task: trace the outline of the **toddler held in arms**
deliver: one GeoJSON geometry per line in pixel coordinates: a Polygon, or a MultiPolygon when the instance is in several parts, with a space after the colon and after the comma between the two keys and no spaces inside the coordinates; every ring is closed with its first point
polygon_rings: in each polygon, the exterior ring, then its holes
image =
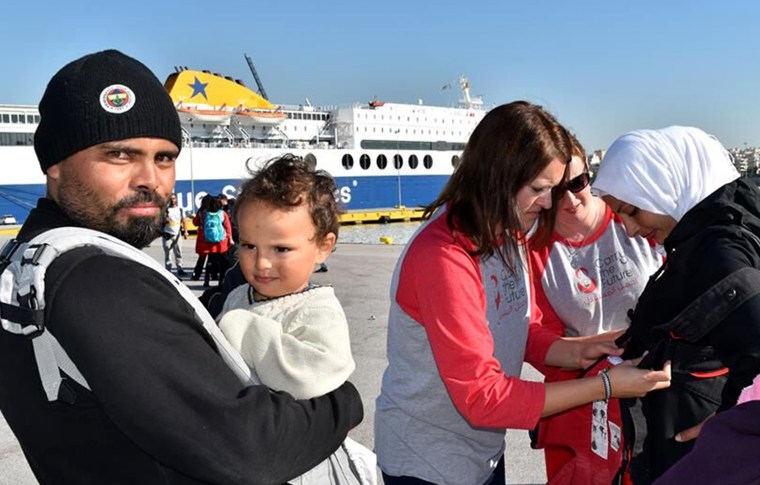
{"type": "MultiPolygon", "coordinates": [[[[308,399],[328,393],[346,381],[356,367],[351,354],[348,326],[344,312],[331,287],[310,285],[309,279],[316,266],[326,260],[337,242],[339,209],[334,197],[335,183],[327,172],[311,170],[299,157],[287,155],[270,162],[243,185],[236,202],[234,215],[239,231],[239,264],[247,283],[235,289],[226,299],[218,326],[262,383],[277,391],[284,391],[299,399],[308,399]]],[[[376,484],[376,461],[374,453],[348,438],[335,453],[313,469],[289,483],[302,485],[315,484],[376,484]]]]}

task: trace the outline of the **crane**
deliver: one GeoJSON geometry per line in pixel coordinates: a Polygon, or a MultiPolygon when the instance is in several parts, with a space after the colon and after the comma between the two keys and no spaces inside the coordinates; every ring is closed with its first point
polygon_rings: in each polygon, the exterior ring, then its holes
{"type": "Polygon", "coordinates": [[[251,72],[258,87],[259,93],[262,97],[268,101],[269,99],[267,95],[263,85],[258,75],[252,60],[247,54],[243,54],[247,62],[251,72]]]}

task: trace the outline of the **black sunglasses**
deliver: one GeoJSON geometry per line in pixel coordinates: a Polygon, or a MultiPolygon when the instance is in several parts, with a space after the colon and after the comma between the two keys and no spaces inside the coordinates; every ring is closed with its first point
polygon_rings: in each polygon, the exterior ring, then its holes
{"type": "Polygon", "coordinates": [[[557,193],[564,193],[565,191],[569,191],[575,194],[579,193],[589,185],[590,181],[590,176],[588,172],[583,172],[577,176],[567,181],[560,184],[556,187],[557,193]]]}

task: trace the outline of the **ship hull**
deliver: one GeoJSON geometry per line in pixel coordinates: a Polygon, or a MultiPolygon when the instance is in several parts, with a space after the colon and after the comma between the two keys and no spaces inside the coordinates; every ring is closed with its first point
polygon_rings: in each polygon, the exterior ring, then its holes
{"type": "MultiPolygon", "coordinates": [[[[310,149],[184,148],[177,162],[177,181],[175,187],[180,205],[188,212],[195,212],[205,194],[223,194],[235,198],[241,181],[250,176],[249,170],[256,170],[269,160],[286,153],[292,153],[316,161],[317,169],[325,170],[335,178],[338,189],[336,198],[345,210],[369,210],[402,206],[412,208],[429,204],[440,192],[452,172],[453,162],[461,153],[452,151],[435,151],[310,149]],[[393,166],[395,155],[400,155],[403,165],[398,170],[393,166]],[[409,166],[409,160],[416,157],[418,164],[414,169],[409,166]],[[364,166],[359,162],[364,155],[364,166]],[[387,162],[383,167],[382,158],[387,162]]],[[[41,172],[32,147],[0,147],[0,173],[9,174],[0,179],[0,215],[12,214],[20,224],[26,219],[29,211],[45,193],[45,177],[41,172]]]]}

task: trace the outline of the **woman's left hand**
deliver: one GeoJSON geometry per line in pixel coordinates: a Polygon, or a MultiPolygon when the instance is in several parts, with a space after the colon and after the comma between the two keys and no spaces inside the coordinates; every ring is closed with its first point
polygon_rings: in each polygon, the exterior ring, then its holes
{"type": "Polygon", "coordinates": [[[549,349],[546,356],[546,364],[567,369],[583,369],[592,365],[601,358],[608,355],[619,356],[623,354],[623,349],[617,347],[614,342],[624,331],[620,330],[586,337],[563,337],[556,341],[549,349]]]}
{"type": "Polygon", "coordinates": [[[592,365],[601,358],[608,356],[619,356],[623,354],[623,349],[616,346],[614,341],[590,341],[578,341],[578,351],[577,362],[578,368],[584,369],[592,365]]]}

